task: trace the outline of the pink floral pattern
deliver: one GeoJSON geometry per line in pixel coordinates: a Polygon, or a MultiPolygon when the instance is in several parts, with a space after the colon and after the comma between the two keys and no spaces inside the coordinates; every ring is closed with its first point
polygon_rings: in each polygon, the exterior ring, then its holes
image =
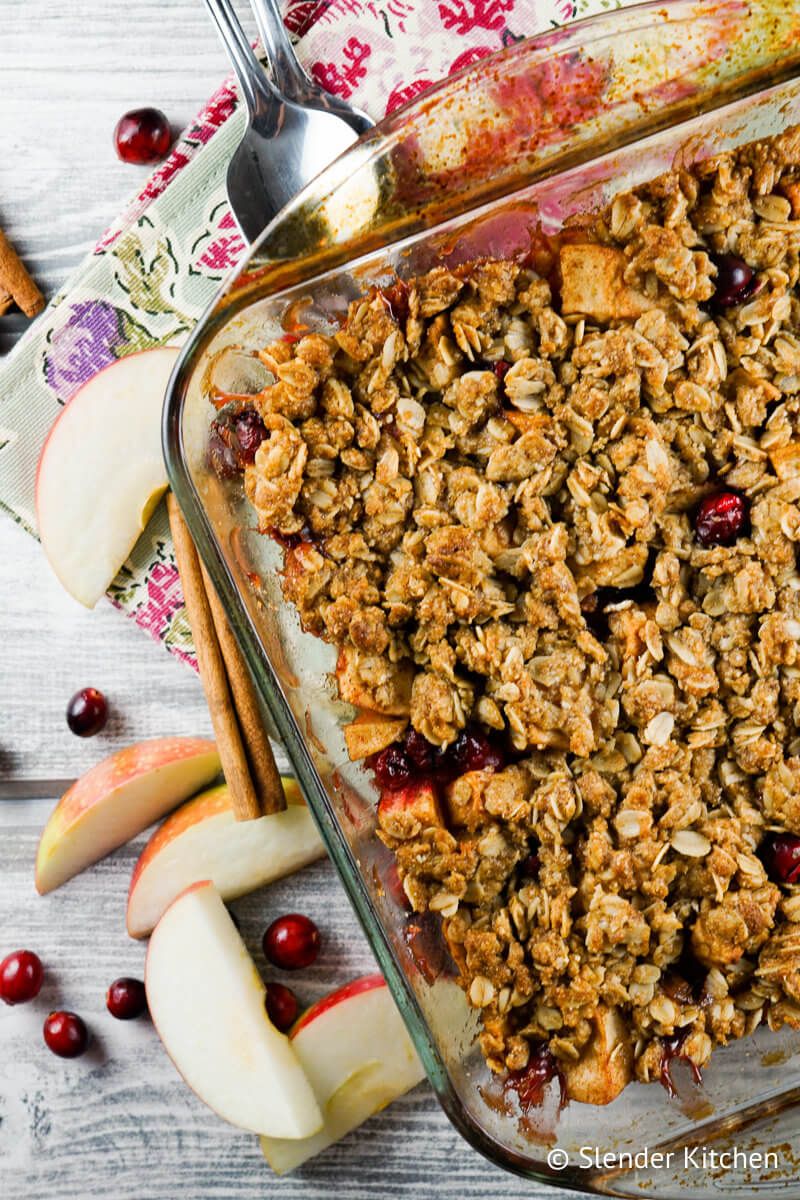
{"type": "Polygon", "coordinates": [[[139,625],[157,639],[165,642],[174,654],[196,668],[196,663],[191,642],[191,633],[186,616],[179,575],[175,564],[170,561],[156,561],[146,581],[146,601],[137,611],[136,620],[139,625]]]}
{"type": "Polygon", "coordinates": [[[494,31],[502,29],[506,23],[506,18],[515,5],[515,0],[447,0],[438,4],[438,11],[445,29],[463,36],[477,29],[494,31]]]}
{"type": "Polygon", "coordinates": [[[348,39],[342,50],[342,60],[339,64],[318,61],[312,64],[311,73],[314,80],[333,94],[349,100],[354,90],[367,73],[367,69],[364,63],[371,53],[371,46],[363,42],[357,37],[353,36],[348,39]]]}
{"type": "Polygon", "coordinates": [[[367,4],[367,9],[373,17],[379,17],[384,21],[385,27],[391,31],[393,36],[405,34],[410,26],[407,20],[414,13],[416,5],[413,0],[389,0],[385,3],[379,3],[374,0],[367,4]]]}
{"type": "Polygon", "coordinates": [[[289,31],[298,37],[302,37],[313,23],[326,0],[290,0],[283,19],[289,31]]]}
{"type": "Polygon", "coordinates": [[[197,265],[215,273],[223,273],[235,266],[241,257],[246,245],[231,211],[227,210],[224,214],[218,224],[216,237],[202,252],[197,259],[197,265]]]}
{"type": "Polygon", "coordinates": [[[419,79],[399,84],[390,94],[386,107],[386,115],[401,107],[432,86],[433,81],[429,79],[419,79]]]}
{"type": "Polygon", "coordinates": [[[483,45],[469,48],[458,55],[453,61],[448,70],[448,74],[451,75],[474,64],[474,63],[494,52],[492,47],[483,45]]]}
{"type": "Polygon", "coordinates": [[[227,81],[212,97],[205,108],[199,115],[194,125],[185,136],[191,139],[194,132],[194,140],[200,145],[205,145],[216,130],[225,122],[235,109],[237,101],[237,94],[235,86],[232,81],[227,81]]]}

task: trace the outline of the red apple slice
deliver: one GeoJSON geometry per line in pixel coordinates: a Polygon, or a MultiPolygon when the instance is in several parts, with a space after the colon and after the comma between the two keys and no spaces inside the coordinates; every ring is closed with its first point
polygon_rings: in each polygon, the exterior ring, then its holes
{"type": "Polygon", "coordinates": [[[36,508],[39,534],[47,559],[66,591],[89,608],[96,604],[123,565],[168,484],[161,448],[161,413],[168,380],[178,354],[177,348],[161,347],[123,357],[92,377],[74,396],[53,425],[41,453],[36,480],[36,508]]]}
{"type": "Polygon", "coordinates": [[[76,874],[128,841],[190,796],[214,780],[221,768],[215,742],[205,739],[186,737],[169,737],[142,742],[119,751],[95,766],[73,785],[58,802],[45,827],[38,847],[35,882],[40,895],[52,891],[76,874]]]}
{"type": "Polygon", "coordinates": [[[282,812],[247,821],[236,821],[227,786],[216,787],[189,801],[171,815],[151,837],[134,868],[128,897],[127,926],[130,936],[140,938],[148,935],[170,903],[184,888],[200,879],[211,879],[225,901],[244,895],[321,857],[326,850],[294,779],[282,780],[288,807],[282,812]]]}
{"type": "Polygon", "coordinates": [[[266,1159],[278,1174],[286,1173],[342,1137],[425,1078],[424,1071],[403,1022],[381,974],[358,978],[323,998],[302,1015],[290,1033],[290,1041],[312,1085],[326,1123],[320,1131],[302,1141],[262,1137],[261,1146],[266,1159]]]}
{"type": "Polygon", "coordinates": [[[199,1098],[227,1121],[248,1131],[289,1139],[306,1138],[322,1126],[322,1117],[311,1085],[288,1038],[272,1025],[265,1009],[265,987],[220,896],[212,884],[206,880],[187,889],[171,905],[151,935],[145,967],[145,983],[149,1010],[157,1032],[177,1069],[199,1098]]]}

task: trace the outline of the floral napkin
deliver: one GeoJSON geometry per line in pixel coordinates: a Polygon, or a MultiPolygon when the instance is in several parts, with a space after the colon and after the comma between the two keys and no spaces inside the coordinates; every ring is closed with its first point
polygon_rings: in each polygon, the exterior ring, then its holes
{"type": "MultiPolygon", "coordinates": [[[[226,166],[246,124],[233,82],[228,81],[215,93],[135,200],[127,207],[0,368],[0,507],[35,535],[34,486],[36,465],[47,431],[60,410],[87,379],[114,360],[145,348],[183,340],[246,248],[226,200],[226,166]]],[[[319,84],[369,112],[377,120],[417,95],[439,79],[523,37],[631,2],[627,0],[289,0],[284,7],[286,24],[295,38],[300,61],[319,84]]],[[[195,664],[164,508],[160,507],[109,592],[112,602],[173,653],[195,664]]]]}

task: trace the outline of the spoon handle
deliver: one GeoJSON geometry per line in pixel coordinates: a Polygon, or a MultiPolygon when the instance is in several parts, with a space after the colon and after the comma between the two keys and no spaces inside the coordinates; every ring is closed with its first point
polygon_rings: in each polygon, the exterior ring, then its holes
{"type": "Polygon", "coordinates": [[[288,33],[282,19],[279,0],[249,0],[254,14],[265,51],[272,78],[279,92],[288,99],[304,107],[326,111],[342,118],[359,136],[374,125],[372,119],[340,97],[327,92],[309,77],[297,59],[288,33]]]}
{"type": "Polygon", "coordinates": [[[251,116],[256,112],[265,98],[280,102],[281,98],[264,72],[240,24],[231,0],[204,0],[214,21],[238,80],[241,92],[251,116]]]}
{"type": "Polygon", "coordinates": [[[285,27],[277,0],[250,0],[251,5],[276,87],[289,99],[301,104],[306,101],[313,86],[297,59],[288,32],[285,27]]]}

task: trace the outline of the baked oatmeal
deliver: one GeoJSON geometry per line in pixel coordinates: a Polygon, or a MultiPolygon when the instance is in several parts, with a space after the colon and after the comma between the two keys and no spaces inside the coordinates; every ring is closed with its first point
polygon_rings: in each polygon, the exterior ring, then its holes
{"type": "Polygon", "coordinates": [[[435,270],[357,299],[338,333],[275,341],[259,354],[275,380],[256,396],[222,407],[212,426],[211,459],[223,475],[240,471],[260,529],[285,545],[284,588],[307,630],[338,646],[338,693],[360,711],[345,733],[351,758],[367,759],[381,791],[377,822],[414,911],[437,913],[468,1001],[482,1014],[481,1051],[493,1072],[559,1074],[570,1099],[607,1104],[632,1080],[670,1082],[669,1063],[677,1054],[699,1071],[717,1046],[766,1024],[800,1026],[800,578],[795,555],[800,532],[800,129],[782,135],[665,175],[570,223],[557,239],[537,235],[526,262],[491,260],[435,270]]]}

